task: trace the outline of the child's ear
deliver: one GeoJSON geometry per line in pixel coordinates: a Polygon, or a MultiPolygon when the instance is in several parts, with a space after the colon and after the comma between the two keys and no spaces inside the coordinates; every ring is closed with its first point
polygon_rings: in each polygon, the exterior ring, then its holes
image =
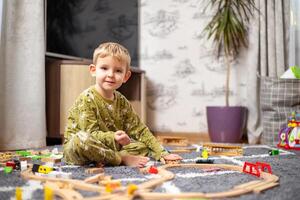
{"type": "Polygon", "coordinates": [[[127,81],[131,76],[131,72],[132,71],[128,70],[125,75],[123,82],[124,83],[128,82],[127,81]]]}
{"type": "Polygon", "coordinates": [[[89,70],[92,77],[95,77],[96,75],[96,66],[94,64],[90,64],[92,65],[89,65],[89,70]]]}

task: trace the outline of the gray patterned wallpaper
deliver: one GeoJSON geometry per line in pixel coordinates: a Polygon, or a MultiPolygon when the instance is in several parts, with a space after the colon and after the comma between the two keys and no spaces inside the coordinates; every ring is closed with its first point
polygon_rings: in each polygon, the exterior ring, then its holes
{"type": "MultiPolygon", "coordinates": [[[[207,1],[199,0],[141,0],[140,5],[140,67],[146,71],[147,81],[147,118],[149,127],[154,131],[189,132],[207,132],[206,113],[206,106],[213,105],[223,106],[225,103],[224,91],[226,66],[222,57],[216,58],[211,41],[207,40],[202,33],[203,29],[212,15],[209,8],[204,13],[203,9],[207,1]]],[[[230,99],[231,105],[244,105],[246,101],[246,75],[244,67],[239,65],[239,60],[232,61],[233,67],[231,74],[231,83],[230,99]]]]}

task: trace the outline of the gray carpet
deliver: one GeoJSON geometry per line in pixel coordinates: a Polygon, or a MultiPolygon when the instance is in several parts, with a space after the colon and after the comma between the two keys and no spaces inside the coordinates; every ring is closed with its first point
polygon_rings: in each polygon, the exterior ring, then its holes
{"type": "MultiPolygon", "coordinates": [[[[281,151],[279,156],[269,156],[268,152],[272,147],[262,146],[244,146],[244,156],[238,157],[214,157],[214,164],[228,164],[241,165],[243,161],[254,162],[258,161],[270,163],[273,173],[278,176],[280,185],[274,188],[265,191],[259,194],[252,193],[233,198],[226,199],[240,199],[244,200],[261,199],[278,199],[291,200],[300,199],[300,151],[281,151]]],[[[226,191],[236,185],[258,179],[258,178],[248,174],[241,173],[234,171],[222,170],[220,171],[207,173],[198,169],[192,168],[172,168],[169,170],[176,174],[176,178],[154,189],[154,192],[207,192],[205,193],[226,191]]],[[[20,186],[23,190],[23,199],[44,199],[42,185],[36,181],[29,181],[23,180],[20,176],[20,172],[15,171],[11,174],[5,174],[0,167],[0,199],[13,199],[15,194],[15,187],[20,186]]],[[[154,177],[153,176],[141,174],[138,169],[122,166],[118,167],[105,167],[105,173],[112,176],[115,179],[121,179],[122,184],[126,185],[130,183],[139,184],[154,177]]],[[[84,174],[85,167],[67,166],[63,166],[62,170],[68,172],[72,172],[72,178],[82,180],[91,175],[84,174]]],[[[200,155],[200,152],[189,153],[181,154],[184,159],[182,163],[194,163],[196,158],[200,155]]],[[[97,195],[93,192],[79,191],[86,197],[97,195]]],[[[148,164],[161,165],[159,163],[152,161],[148,164]]]]}

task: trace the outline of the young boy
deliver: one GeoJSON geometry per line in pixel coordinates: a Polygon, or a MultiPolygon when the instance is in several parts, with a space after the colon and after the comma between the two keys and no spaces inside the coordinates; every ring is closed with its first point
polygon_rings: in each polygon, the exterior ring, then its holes
{"type": "Polygon", "coordinates": [[[116,43],[104,43],[95,49],[93,56],[93,63],[89,67],[91,75],[96,78],[96,84],[83,92],[76,100],[69,112],[68,120],[64,136],[64,157],[67,163],[72,164],[84,165],[93,162],[116,166],[122,164],[129,166],[142,167],[148,162],[149,158],[144,156],[150,156],[157,160],[163,158],[166,160],[171,160],[182,159],[178,154],[170,154],[164,150],[146,126],[142,123],[129,102],[123,95],[116,90],[131,77],[130,64],[131,58],[126,48],[116,43]]]}

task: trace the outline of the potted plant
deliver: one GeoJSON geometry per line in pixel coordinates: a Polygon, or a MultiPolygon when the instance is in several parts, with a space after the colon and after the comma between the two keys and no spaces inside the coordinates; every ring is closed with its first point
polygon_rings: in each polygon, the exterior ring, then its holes
{"type": "Polygon", "coordinates": [[[215,49],[218,57],[222,54],[224,56],[227,68],[225,90],[225,96],[226,106],[207,106],[207,114],[208,128],[210,137],[213,142],[240,142],[246,122],[247,111],[245,107],[237,106],[229,106],[229,97],[230,91],[229,87],[231,66],[230,60],[234,60],[239,53],[241,46],[248,48],[248,29],[247,25],[255,9],[255,5],[254,0],[210,0],[208,5],[210,5],[215,13],[203,31],[208,34],[208,39],[212,38],[215,45],[215,49]]]}

